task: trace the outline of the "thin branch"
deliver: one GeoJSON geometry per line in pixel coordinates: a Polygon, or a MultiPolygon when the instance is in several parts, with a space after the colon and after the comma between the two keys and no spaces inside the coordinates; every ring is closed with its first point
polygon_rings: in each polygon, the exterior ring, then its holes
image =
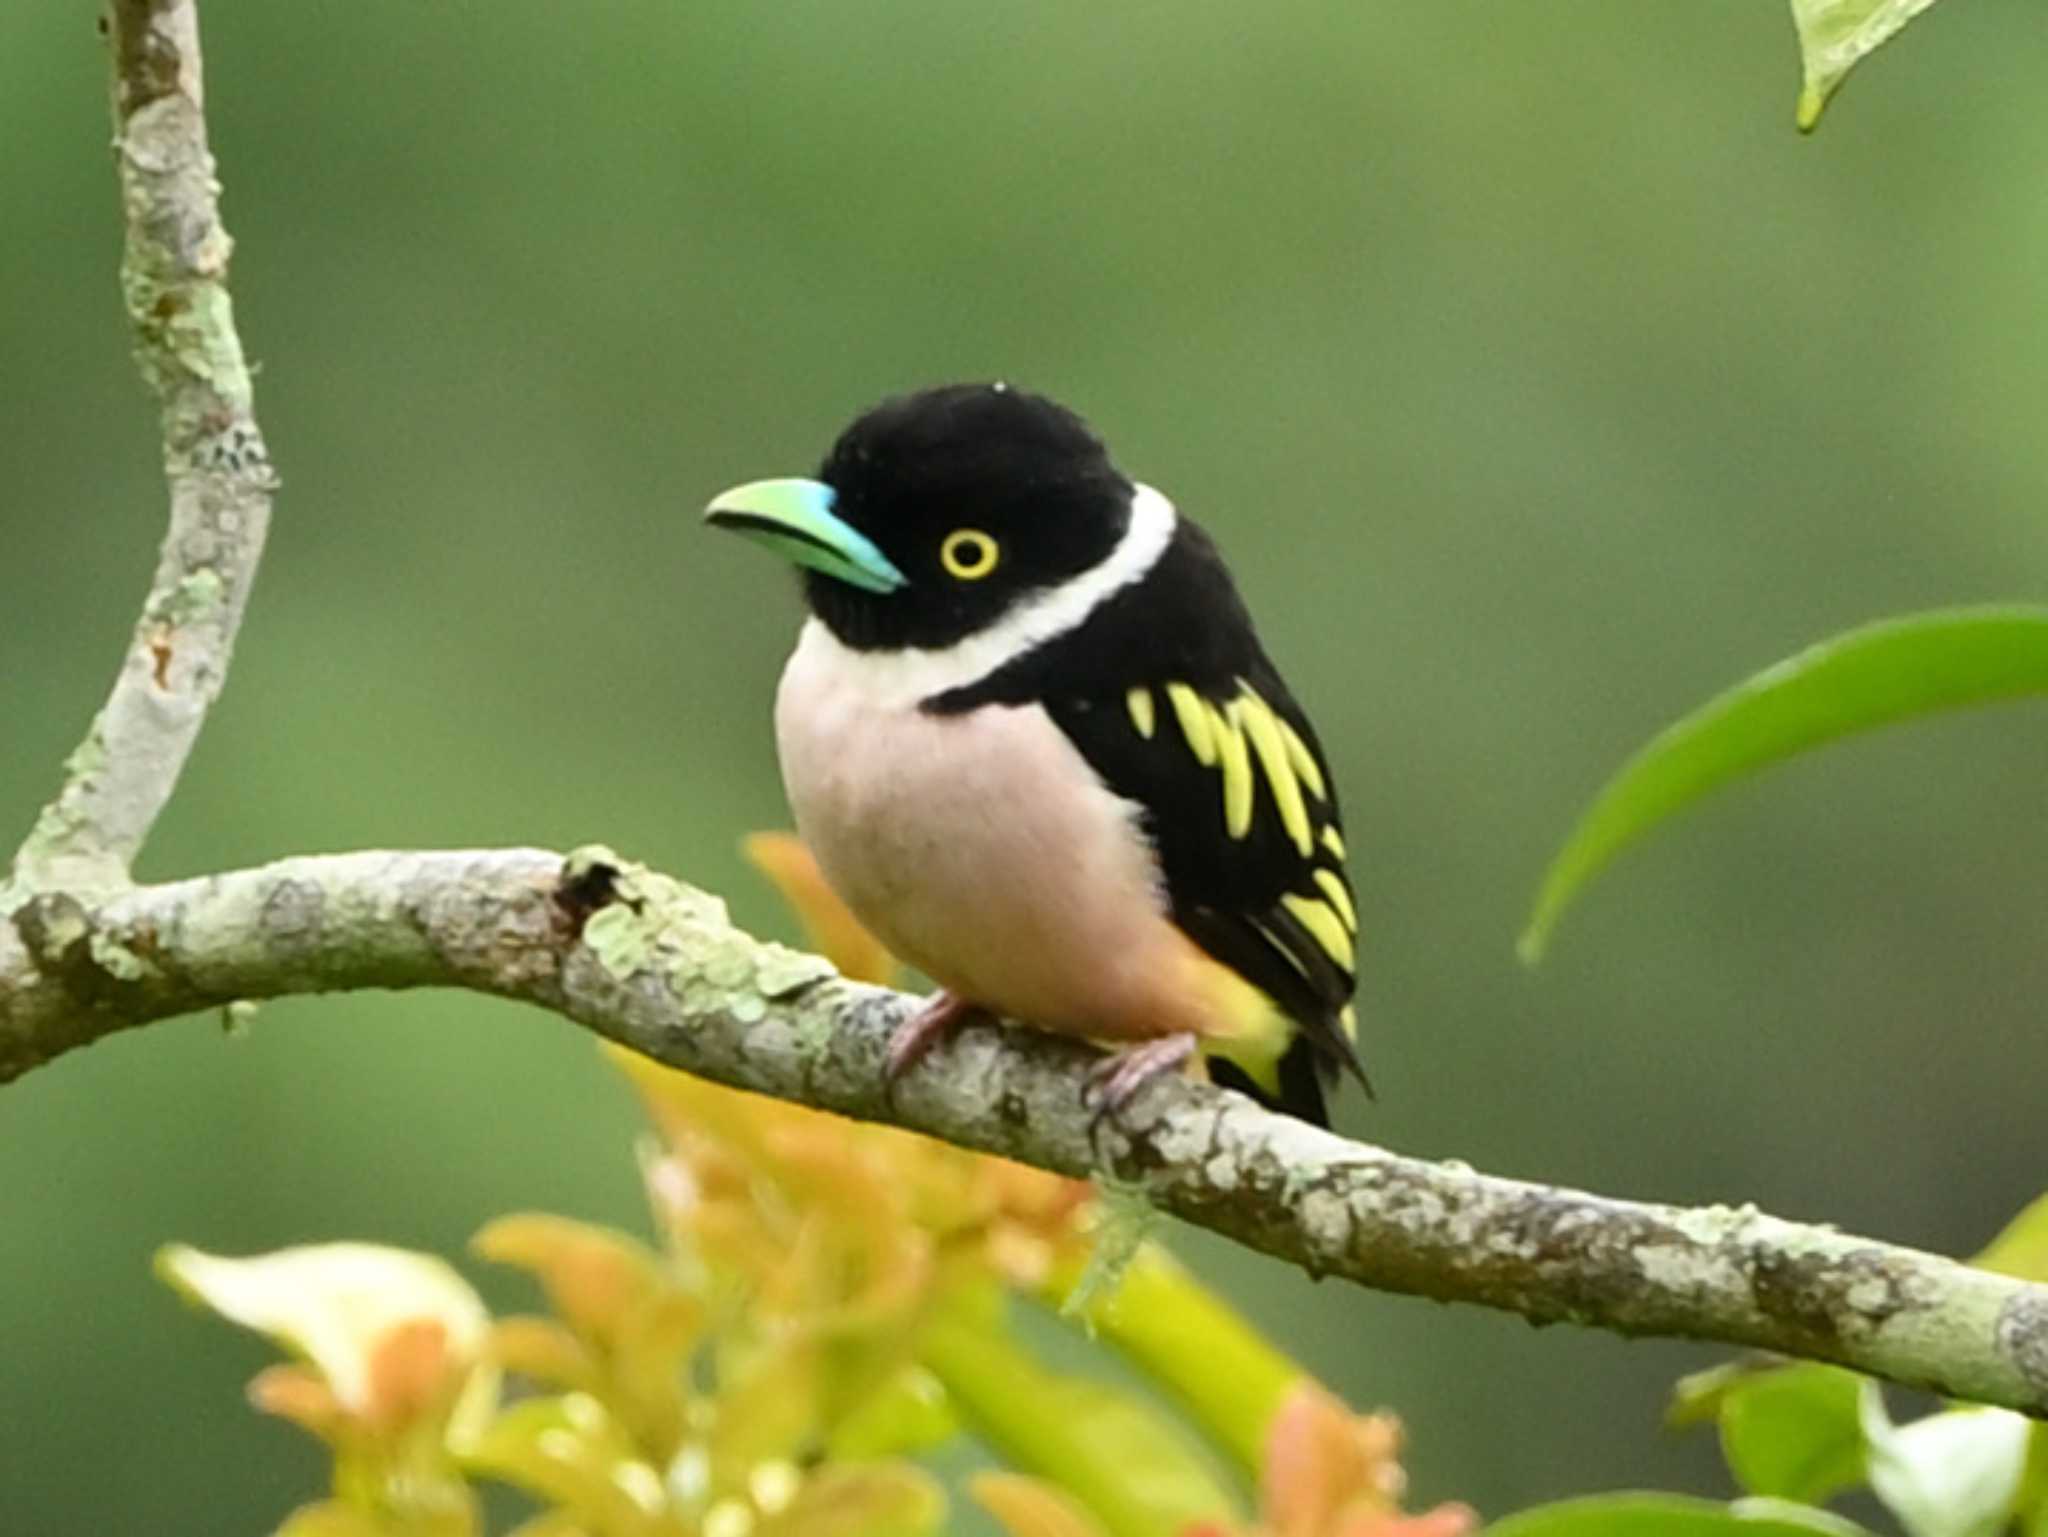
{"type": "Polygon", "coordinates": [[[158,398],[171,519],[147,598],[109,697],[65,767],[66,779],[15,856],[13,879],[0,889],[0,911],[35,889],[107,890],[120,884],[172,789],[222,683],[267,529],[275,478],[253,413],[251,385],[225,281],[231,242],[217,215],[218,190],[205,127],[196,0],[113,0],[108,14],[116,154],[126,229],[122,282],[139,367],[158,398]]]}
{"type": "Polygon", "coordinates": [[[1079,1044],[994,1025],[971,1026],[888,1093],[880,1076],[886,1040],[914,1006],[904,995],[836,980],[824,961],[752,939],[730,925],[717,899],[595,849],[568,856],[512,851],[322,856],[110,896],[96,908],[61,892],[34,895],[0,929],[0,1079],[127,1026],[242,999],[368,987],[459,986],[541,1005],[654,1058],[723,1083],[918,1131],[1067,1174],[1105,1170],[1143,1183],[1158,1206],[1307,1269],[1384,1290],[1499,1307],[1540,1323],[1567,1320],[1627,1334],[1691,1337],[1836,1362],[1898,1382],[2048,1417],[2048,1290],[1931,1255],[1735,1208],[1684,1209],[1630,1202],[1489,1176],[1344,1140],[1204,1085],[1171,1080],[1148,1088],[1117,1122],[1092,1127],[1079,1090],[1092,1053],[1079,1044]]]}

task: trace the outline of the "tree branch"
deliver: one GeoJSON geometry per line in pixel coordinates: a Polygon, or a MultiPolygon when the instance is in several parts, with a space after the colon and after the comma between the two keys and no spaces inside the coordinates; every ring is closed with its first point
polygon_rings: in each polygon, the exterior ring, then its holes
{"type": "Polygon", "coordinates": [[[2048,1417],[2048,1289],[1934,1256],[1736,1208],[1677,1209],[1525,1183],[1347,1141],[1201,1084],[1170,1080],[1149,1087],[1118,1121],[1093,1128],[1079,1091],[1092,1051],[1034,1031],[972,1025],[888,1093],[880,1076],[886,1041],[914,1005],[900,993],[838,981],[825,961],[753,939],[730,926],[718,899],[594,849],[563,857],[535,850],[331,855],[111,895],[95,908],[62,892],[34,895],[0,929],[0,1079],[127,1026],[245,998],[371,987],[458,986],[541,1005],[656,1059],[726,1084],[913,1130],[1071,1175],[1105,1171],[1142,1182],[1158,1206],[1307,1269],[1384,1290],[1499,1307],[1540,1323],[1565,1319],[1626,1334],[1690,1337],[1832,1361],[1898,1382],[2048,1417]]]}
{"type": "Polygon", "coordinates": [[[173,787],[224,677],[266,532],[276,481],[253,413],[251,382],[233,320],[226,278],[231,241],[221,223],[204,119],[196,0],[112,0],[108,14],[116,154],[126,229],[122,282],[139,367],[161,402],[164,461],[170,496],[170,522],[147,598],[109,697],[65,767],[66,779],[15,856],[13,876],[0,890],[0,912],[36,889],[108,890],[120,884],[173,787]]]}

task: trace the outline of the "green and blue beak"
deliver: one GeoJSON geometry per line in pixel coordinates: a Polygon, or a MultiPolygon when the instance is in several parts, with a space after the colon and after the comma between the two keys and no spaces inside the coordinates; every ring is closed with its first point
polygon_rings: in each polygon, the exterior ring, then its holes
{"type": "Polygon", "coordinates": [[[866,591],[885,595],[906,586],[907,579],[870,539],[834,512],[835,490],[822,482],[797,477],[750,482],[722,493],[706,507],[706,520],[714,526],[731,529],[799,564],[866,591]]]}

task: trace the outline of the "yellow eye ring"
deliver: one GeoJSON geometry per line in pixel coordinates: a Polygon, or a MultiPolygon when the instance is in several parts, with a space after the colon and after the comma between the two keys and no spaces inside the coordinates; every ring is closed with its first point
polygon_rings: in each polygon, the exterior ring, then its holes
{"type": "Polygon", "coordinates": [[[962,581],[980,580],[994,570],[999,561],[999,549],[996,539],[979,529],[963,528],[951,532],[943,542],[940,553],[943,566],[950,575],[962,581]]]}

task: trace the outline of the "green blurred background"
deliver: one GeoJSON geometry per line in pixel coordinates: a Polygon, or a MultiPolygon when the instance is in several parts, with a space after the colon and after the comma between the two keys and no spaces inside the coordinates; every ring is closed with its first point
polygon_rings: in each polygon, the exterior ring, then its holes
{"type": "MultiPolygon", "coordinates": [[[[1544,970],[1520,971],[1511,944],[1542,864],[1599,780],[1652,729],[1738,675],[1840,626],[1924,605],[2039,594],[2048,583],[2044,14],[2025,0],[1945,7],[1862,71],[1813,141],[1792,133],[1797,57],[1784,5],[1442,1],[1424,6],[644,0],[591,4],[215,3],[205,13],[211,116],[238,250],[236,299],[285,493],[231,684],[144,863],[159,878],[327,848],[605,840],[724,891],[753,926],[784,922],[735,840],[784,820],[767,707],[798,613],[786,575],[693,520],[707,494],[744,477],[805,471],[857,408],[914,384],[997,374],[1065,398],[1220,539],[1338,766],[1369,928],[1368,1020],[1380,1105],[1344,1107],[1345,1130],[1483,1168],[1675,1202],[1744,1201],[1946,1251],[1969,1251],[2047,1181],[2040,1098],[2048,954],[2042,712],[2017,707],[1900,730],[1805,762],[1724,798],[1622,865],[1568,921],[1544,970]]],[[[312,1446],[240,1401],[262,1347],[180,1307],[147,1270],[166,1238],[236,1252],[337,1235],[456,1251],[488,1216],[526,1206],[639,1225],[632,1105],[585,1035],[550,1017],[464,996],[362,996],[266,1006],[245,1039],[201,1018],[115,1038],[0,1092],[0,1529],[25,1534],[260,1531],[321,1478],[312,1446]]],[[[84,0],[11,5],[0,56],[0,702],[0,809],[24,829],[102,694],[146,580],[164,514],[151,413],[126,357],[100,53],[84,0]]],[[[1504,1509],[1596,1487],[1726,1488],[1712,1444],[1656,1428],[1666,1381],[1717,1356],[1368,1294],[1188,1236],[1180,1247],[1355,1403],[1406,1416],[1416,1497],[1504,1509]]]]}

